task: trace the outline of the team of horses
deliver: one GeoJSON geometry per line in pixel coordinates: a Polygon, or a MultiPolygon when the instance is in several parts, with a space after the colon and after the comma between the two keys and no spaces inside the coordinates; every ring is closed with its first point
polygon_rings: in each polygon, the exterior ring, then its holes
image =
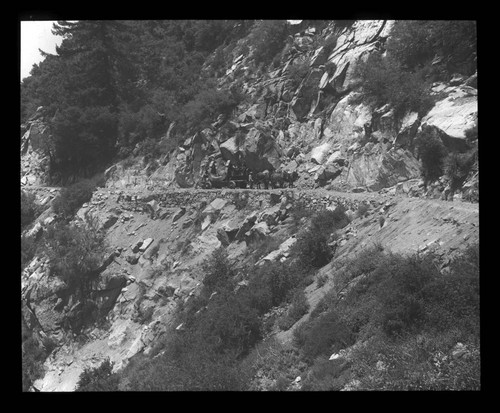
{"type": "Polygon", "coordinates": [[[296,171],[290,172],[285,170],[283,171],[275,171],[271,172],[267,170],[257,173],[249,179],[250,189],[255,187],[260,189],[263,187],[268,190],[270,186],[273,189],[278,188],[293,187],[294,182],[298,179],[298,174],[296,171]]]}

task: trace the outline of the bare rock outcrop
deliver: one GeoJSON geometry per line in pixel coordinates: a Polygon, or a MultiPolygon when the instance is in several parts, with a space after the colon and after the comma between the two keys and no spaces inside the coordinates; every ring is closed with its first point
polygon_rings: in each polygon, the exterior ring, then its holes
{"type": "Polygon", "coordinates": [[[432,90],[435,93],[445,94],[445,97],[437,102],[431,110],[422,118],[418,134],[434,134],[442,139],[443,144],[451,150],[455,150],[462,151],[468,147],[466,140],[466,131],[477,125],[477,114],[478,110],[477,93],[477,89],[465,85],[457,86],[450,86],[442,83],[435,85],[432,90]]]}

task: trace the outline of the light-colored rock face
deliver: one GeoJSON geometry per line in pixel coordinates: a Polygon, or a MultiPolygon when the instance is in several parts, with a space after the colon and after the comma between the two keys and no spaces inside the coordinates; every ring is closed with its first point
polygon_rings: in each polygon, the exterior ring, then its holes
{"type": "Polygon", "coordinates": [[[326,78],[322,77],[320,88],[324,88],[329,87],[339,93],[341,93],[352,88],[355,83],[355,67],[359,61],[367,58],[369,54],[378,48],[376,41],[387,37],[393,25],[393,21],[379,20],[359,20],[355,22],[350,30],[346,29],[339,37],[337,41],[337,45],[328,58],[328,62],[335,65],[335,71],[326,78]]]}
{"type": "Polygon", "coordinates": [[[434,127],[451,138],[458,139],[465,139],[465,131],[474,126],[477,122],[477,116],[478,106],[476,89],[465,86],[461,87],[451,87],[441,90],[448,92],[448,96],[437,102],[431,110],[422,118],[422,126],[434,127]]]}
{"type": "Polygon", "coordinates": [[[347,175],[347,183],[354,187],[362,186],[374,191],[397,184],[401,180],[414,179],[420,177],[420,163],[407,151],[401,149],[397,149],[392,151],[386,152],[380,151],[378,154],[375,150],[367,154],[362,153],[353,157],[347,175]]]}
{"type": "Polygon", "coordinates": [[[49,135],[48,127],[41,119],[36,119],[28,123],[29,127],[21,139],[21,185],[31,186],[40,185],[48,184],[49,164],[49,157],[45,150],[48,145],[49,135]]]}
{"type": "Polygon", "coordinates": [[[311,160],[312,161],[318,164],[323,164],[327,157],[329,153],[331,146],[328,142],[325,143],[312,149],[310,156],[311,160]]]}
{"type": "Polygon", "coordinates": [[[335,108],[332,112],[328,121],[325,125],[331,132],[332,137],[331,142],[340,144],[347,149],[348,147],[365,138],[366,132],[366,126],[371,122],[372,114],[371,109],[362,103],[355,105],[351,105],[352,95],[348,95],[338,102],[335,108]]]}

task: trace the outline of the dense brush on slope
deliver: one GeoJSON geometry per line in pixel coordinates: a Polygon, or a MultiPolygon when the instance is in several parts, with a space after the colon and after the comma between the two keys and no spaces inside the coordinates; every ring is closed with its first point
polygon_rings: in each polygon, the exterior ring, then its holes
{"type": "MultiPolygon", "coordinates": [[[[343,285],[354,278],[359,279],[340,300],[338,287],[334,287],[311,315],[311,319],[295,331],[296,348],[275,342],[273,338],[262,340],[263,323],[258,318],[270,304],[262,305],[266,299],[271,300],[277,279],[268,284],[260,281],[264,275],[278,274],[272,269],[265,269],[255,276],[247,287],[232,293],[227,280],[195,303],[195,307],[187,309],[188,319],[184,319],[185,326],[181,331],[173,329],[151,359],[139,356],[120,374],[110,376],[116,389],[138,391],[157,390],[292,390],[297,383],[296,377],[302,375],[301,390],[340,390],[352,387],[359,390],[476,390],[480,388],[478,258],[478,247],[472,247],[454,261],[449,272],[443,275],[438,272],[430,257],[405,257],[384,252],[380,247],[369,250],[347,263],[343,272],[337,275],[339,284],[343,285]]],[[[214,272],[216,263],[226,259],[217,251],[206,269],[214,272]]],[[[281,268],[279,277],[286,277],[287,268],[281,268]]],[[[101,390],[108,388],[105,381],[101,390]]]]}

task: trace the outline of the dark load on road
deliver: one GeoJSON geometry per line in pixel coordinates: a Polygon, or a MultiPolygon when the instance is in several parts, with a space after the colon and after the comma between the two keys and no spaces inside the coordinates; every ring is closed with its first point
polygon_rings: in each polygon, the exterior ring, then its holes
{"type": "Polygon", "coordinates": [[[213,160],[204,174],[199,185],[202,189],[237,188],[248,188],[252,189],[256,188],[261,189],[292,187],[294,182],[298,179],[298,173],[295,171],[291,172],[285,171],[271,171],[267,170],[256,173],[250,169],[243,163],[238,160],[234,162],[228,161],[226,165],[228,167],[223,175],[217,175],[213,160]]]}

